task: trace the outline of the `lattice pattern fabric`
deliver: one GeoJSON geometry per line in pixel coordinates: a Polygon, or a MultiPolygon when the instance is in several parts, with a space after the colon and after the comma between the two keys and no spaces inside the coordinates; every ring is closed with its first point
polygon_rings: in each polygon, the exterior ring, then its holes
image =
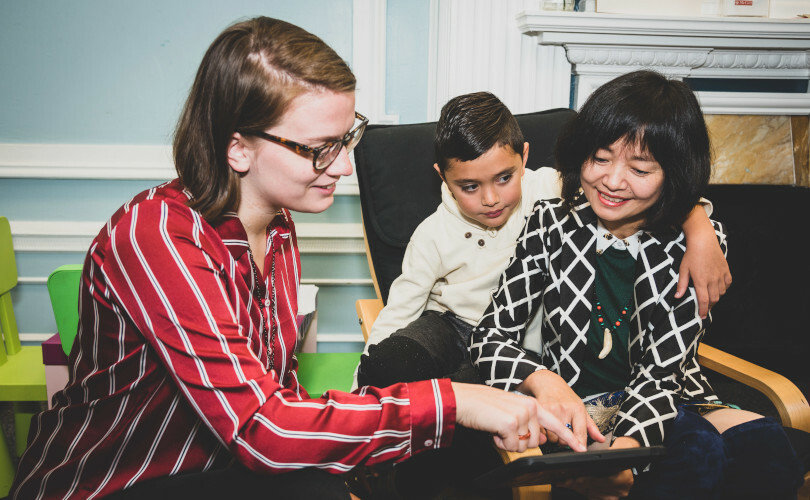
{"type": "MultiPolygon", "coordinates": [[[[570,212],[558,202],[540,201],[527,221],[511,262],[503,274],[493,300],[473,333],[470,355],[488,384],[512,391],[530,374],[539,369],[552,369],[571,385],[577,382],[585,356],[593,293],[597,220],[589,204],[584,202],[570,212]],[[541,345],[521,347],[529,318],[538,313],[542,314],[543,327],[541,345]]],[[[674,232],[669,235],[642,234],[634,285],[634,311],[630,319],[629,355],[631,364],[631,381],[625,389],[629,395],[621,407],[614,435],[635,437],[643,445],[662,444],[665,423],[676,416],[678,403],[687,400],[712,400],[717,399],[696,361],[697,348],[710,319],[700,320],[695,290],[691,287],[682,299],[675,299],[679,266],[685,250],[685,236],[674,232]]],[[[721,224],[714,222],[716,233],[725,254],[726,236],[721,224]]]]}

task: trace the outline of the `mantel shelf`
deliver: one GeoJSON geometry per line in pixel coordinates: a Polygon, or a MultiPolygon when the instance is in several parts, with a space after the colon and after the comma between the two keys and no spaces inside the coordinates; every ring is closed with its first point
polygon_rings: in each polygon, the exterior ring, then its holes
{"type": "MultiPolygon", "coordinates": [[[[726,17],[680,17],[544,11],[525,11],[517,14],[517,27],[523,35],[532,37],[541,45],[562,46],[575,80],[573,105],[579,106],[593,90],[615,76],[641,68],[652,68],[674,78],[763,79],[807,80],[810,76],[810,19],[782,19],[726,17]]],[[[699,92],[699,96],[704,112],[722,114],[777,114],[806,115],[810,110],[810,93],[740,92],[699,92]]]]}
{"type": "Polygon", "coordinates": [[[694,18],[574,12],[534,11],[524,11],[517,16],[518,29],[524,34],[537,37],[541,45],[564,45],[570,43],[594,43],[595,38],[602,45],[660,45],[680,47],[708,47],[721,48],[810,50],[810,19],[783,19],[728,17],[698,17],[694,18]]]}

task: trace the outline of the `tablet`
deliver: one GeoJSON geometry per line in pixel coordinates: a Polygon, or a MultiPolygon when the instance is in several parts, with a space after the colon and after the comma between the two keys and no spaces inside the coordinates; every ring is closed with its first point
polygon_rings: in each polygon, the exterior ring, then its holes
{"type": "Polygon", "coordinates": [[[666,453],[663,446],[620,449],[608,449],[583,452],[561,452],[542,455],[523,457],[498,467],[476,478],[474,484],[477,488],[488,489],[555,483],[582,476],[608,476],[630,468],[644,467],[666,453]]]}

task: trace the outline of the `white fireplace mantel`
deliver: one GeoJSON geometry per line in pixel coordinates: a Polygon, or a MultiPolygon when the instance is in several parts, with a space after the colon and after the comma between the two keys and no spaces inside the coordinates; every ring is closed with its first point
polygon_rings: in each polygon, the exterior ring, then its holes
{"type": "MultiPolygon", "coordinates": [[[[523,11],[517,17],[518,30],[525,35],[535,37],[539,45],[555,45],[564,47],[571,71],[576,78],[574,103],[577,108],[595,88],[616,76],[640,68],[651,68],[676,78],[810,79],[810,20],[708,17],[704,18],[685,18],[658,16],[641,16],[575,12],[523,11]]],[[[698,95],[706,113],[758,114],[810,114],[810,94],[726,92],[702,92],[698,95]]]]}

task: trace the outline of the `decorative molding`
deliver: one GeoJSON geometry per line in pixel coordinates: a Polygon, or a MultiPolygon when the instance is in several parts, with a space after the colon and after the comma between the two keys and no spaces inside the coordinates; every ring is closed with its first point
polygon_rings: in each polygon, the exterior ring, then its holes
{"type": "Polygon", "coordinates": [[[87,179],[166,180],[176,177],[170,145],[100,145],[64,144],[0,143],[0,177],[23,178],[87,179]]]}
{"type": "Polygon", "coordinates": [[[301,278],[301,284],[312,284],[320,287],[325,286],[372,286],[374,281],[370,278],[311,278],[307,279],[301,278]]]}
{"type": "MultiPolygon", "coordinates": [[[[104,222],[56,221],[29,221],[11,220],[10,224],[16,252],[86,252],[104,222]]],[[[358,223],[301,223],[295,225],[301,254],[365,254],[362,224],[358,223]]]]}
{"type": "MultiPolygon", "coordinates": [[[[164,145],[102,145],[11,143],[0,143],[0,178],[68,179],[133,180],[147,180],[164,181],[176,177],[171,154],[171,147],[164,145]]],[[[351,175],[337,183],[336,195],[359,195],[356,176],[351,175]]]]}
{"type": "MultiPolygon", "coordinates": [[[[599,86],[618,75],[641,68],[651,68],[675,78],[697,77],[710,78],[794,79],[807,80],[810,76],[810,22],[803,20],[744,18],[689,18],[543,11],[527,12],[518,15],[519,30],[543,45],[564,47],[566,56],[571,66],[569,74],[576,76],[575,103],[577,107],[599,86]]],[[[706,113],[739,114],[806,114],[810,101],[810,93],[787,94],[770,92],[752,93],[702,92],[701,101],[706,113]]]]}
{"type": "Polygon", "coordinates": [[[571,44],[640,45],[654,45],[658,46],[777,49],[810,49],[810,23],[806,20],[733,17],[684,17],[626,15],[580,12],[526,11],[519,14],[517,22],[521,32],[537,38],[538,43],[557,45],[571,44]]]}
{"type": "Polygon", "coordinates": [[[352,342],[365,343],[362,333],[332,333],[322,332],[318,331],[317,343],[337,343],[352,342]]]}
{"type": "Polygon", "coordinates": [[[736,74],[743,76],[749,76],[752,70],[760,71],[764,70],[768,72],[770,78],[810,78],[810,51],[770,51],[766,52],[714,50],[710,52],[702,65],[696,66],[692,76],[730,76],[736,74]]]}
{"type": "Polygon", "coordinates": [[[515,114],[569,105],[570,83],[570,66],[561,47],[542,47],[525,37],[517,30],[516,17],[519,12],[540,7],[540,0],[430,0],[428,92],[427,120],[437,120],[443,104],[452,97],[474,91],[487,90],[497,95],[515,114]]]}
{"type": "Polygon", "coordinates": [[[709,114],[771,115],[791,115],[798,116],[810,114],[810,95],[806,94],[780,93],[719,92],[697,92],[698,100],[704,113],[709,114]]]}
{"type": "Polygon", "coordinates": [[[637,67],[682,67],[690,69],[704,64],[711,49],[703,48],[688,48],[670,49],[663,51],[658,48],[646,47],[621,46],[583,45],[567,46],[566,54],[570,63],[576,65],[578,72],[582,72],[583,67],[595,71],[599,68],[608,66],[637,67]]]}

